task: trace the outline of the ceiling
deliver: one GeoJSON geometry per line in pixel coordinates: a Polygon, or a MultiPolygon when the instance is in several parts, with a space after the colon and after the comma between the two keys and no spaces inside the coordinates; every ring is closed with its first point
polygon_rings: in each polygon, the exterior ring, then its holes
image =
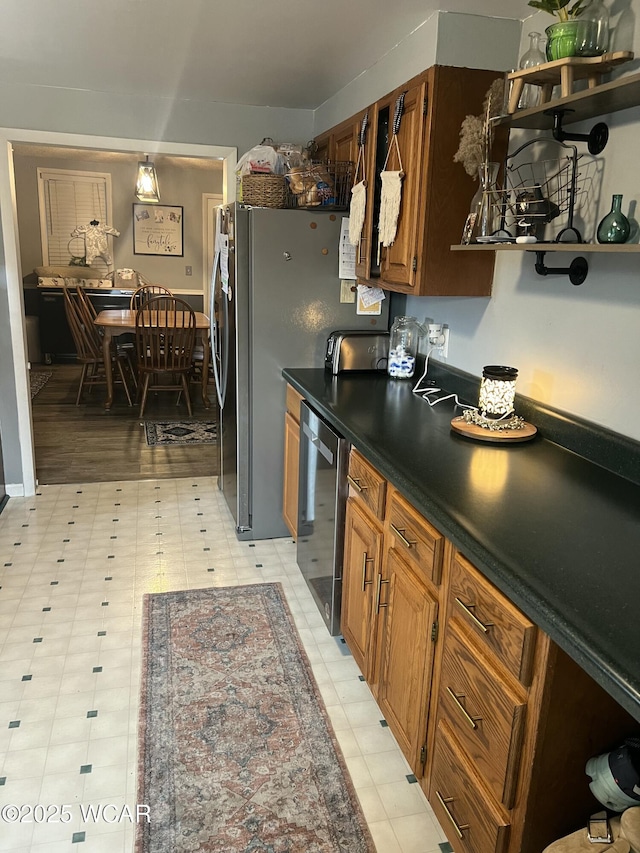
{"type": "Polygon", "coordinates": [[[111,0],[107,3],[83,0],[3,0],[0,34],[0,79],[17,80],[26,84],[122,94],[304,109],[314,109],[377,61],[438,10],[523,20],[532,12],[526,0],[325,0],[275,0],[269,3],[245,0],[111,0]]]}

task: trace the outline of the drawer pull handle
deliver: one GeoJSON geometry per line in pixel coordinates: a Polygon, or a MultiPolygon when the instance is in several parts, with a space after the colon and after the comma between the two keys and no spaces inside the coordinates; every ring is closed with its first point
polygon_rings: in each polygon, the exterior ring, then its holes
{"type": "Polygon", "coordinates": [[[476,605],[466,605],[456,596],[455,601],[463,611],[482,632],[486,634],[493,625],[495,623],[484,623],[479,619],[475,615],[472,610],[476,605]]]}
{"type": "Polygon", "coordinates": [[[418,544],[416,540],[408,540],[404,534],[406,532],[406,528],[398,528],[391,522],[391,528],[393,532],[403,543],[407,548],[411,548],[418,544]]]}
{"type": "Polygon", "coordinates": [[[436,795],[446,814],[453,826],[456,833],[460,839],[463,839],[463,831],[469,829],[469,824],[459,825],[447,805],[455,800],[451,797],[444,798],[436,788],[436,795]]]}
{"type": "Polygon", "coordinates": [[[381,592],[381,587],[383,583],[388,584],[390,580],[382,580],[382,573],[378,573],[378,579],[376,593],[375,610],[378,615],[381,608],[388,607],[388,604],[380,602],[381,592]]]}
{"type": "Polygon", "coordinates": [[[478,728],[477,722],[483,718],[477,717],[475,718],[470,715],[460,700],[462,698],[464,698],[464,694],[458,697],[448,685],[446,689],[458,709],[462,714],[469,724],[474,730],[478,728]]]}
{"type": "Polygon", "coordinates": [[[373,562],[373,558],[368,558],[366,551],[363,553],[362,570],[362,591],[364,592],[367,585],[373,584],[373,580],[367,581],[366,578],[366,568],[368,562],[373,562]]]}
{"type": "Polygon", "coordinates": [[[355,488],[359,492],[363,492],[361,491],[367,490],[368,487],[360,484],[359,478],[354,478],[350,475],[347,475],[347,479],[349,484],[355,488]]]}

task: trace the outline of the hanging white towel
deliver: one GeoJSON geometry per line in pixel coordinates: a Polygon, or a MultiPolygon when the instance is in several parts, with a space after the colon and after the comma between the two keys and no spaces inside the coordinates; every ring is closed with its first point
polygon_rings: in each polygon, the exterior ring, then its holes
{"type": "Polygon", "coordinates": [[[366,182],[363,180],[354,185],[351,191],[352,194],[350,206],[349,223],[349,241],[351,245],[355,246],[359,245],[365,217],[366,205],[366,182]]]}
{"type": "Polygon", "coordinates": [[[379,243],[385,247],[391,246],[395,240],[397,229],[397,223],[400,210],[402,187],[402,179],[405,174],[401,171],[382,171],[380,175],[382,184],[379,220],[379,243]]]}

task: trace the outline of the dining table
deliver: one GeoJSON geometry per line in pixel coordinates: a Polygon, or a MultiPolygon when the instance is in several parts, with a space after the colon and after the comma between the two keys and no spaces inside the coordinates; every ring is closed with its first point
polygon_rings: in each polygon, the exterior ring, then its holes
{"type": "MultiPolygon", "coordinates": [[[[93,323],[101,329],[103,336],[103,351],[107,389],[107,395],[104,409],[109,410],[112,406],[114,394],[114,387],[111,354],[111,343],[114,338],[127,333],[135,333],[136,310],[126,309],[106,309],[99,312],[93,323]]],[[[207,392],[210,354],[210,345],[209,334],[210,326],[209,317],[201,312],[195,312],[196,339],[200,341],[203,349],[203,363],[201,389],[202,400],[205,407],[209,408],[210,402],[207,392]]]]}

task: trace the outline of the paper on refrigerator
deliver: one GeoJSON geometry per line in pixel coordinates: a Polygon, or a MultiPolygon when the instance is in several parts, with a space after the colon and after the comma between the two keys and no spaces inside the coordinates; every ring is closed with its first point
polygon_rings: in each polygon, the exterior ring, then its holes
{"type": "MultiPolygon", "coordinates": [[[[344,280],[356,280],[356,246],[352,245],[349,239],[349,217],[342,217],[341,224],[339,258],[339,279],[344,280]]],[[[371,287],[363,285],[357,285],[357,296],[356,315],[380,315],[382,310],[382,301],[385,297],[384,291],[377,287],[371,287]]]]}
{"type": "Polygon", "coordinates": [[[349,217],[343,217],[341,223],[339,254],[339,277],[341,280],[348,279],[356,280],[356,247],[351,244],[349,240],[349,217]]]}

